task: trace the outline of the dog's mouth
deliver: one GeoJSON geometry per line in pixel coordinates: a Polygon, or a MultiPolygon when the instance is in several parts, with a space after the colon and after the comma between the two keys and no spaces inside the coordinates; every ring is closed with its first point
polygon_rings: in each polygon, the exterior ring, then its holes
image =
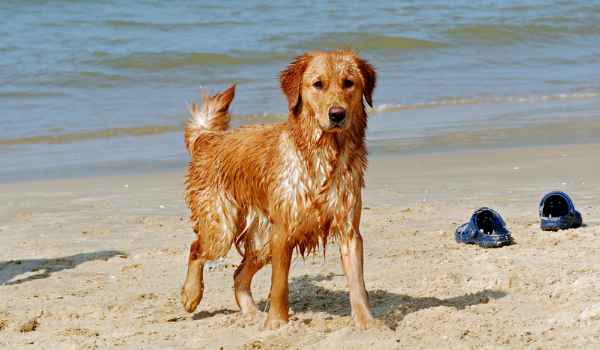
{"type": "Polygon", "coordinates": [[[348,125],[346,121],[336,122],[326,121],[328,122],[321,122],[319,119],[319,125],[323,131],[328,131],[335,132],[342,131],[348,128],[348,125]]]}
{"type": "Polygon", "coordinates": [[[335,131],[336,130],[340,130],[347,129],[347,124],[344,120],[343,122],[336,123],[332,123],[330,126],[330,129],[335,131]]]}

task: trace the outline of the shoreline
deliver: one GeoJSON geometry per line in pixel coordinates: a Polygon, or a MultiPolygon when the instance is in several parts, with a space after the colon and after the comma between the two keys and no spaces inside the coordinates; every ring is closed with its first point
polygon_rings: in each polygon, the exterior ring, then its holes
{"type": "MultiPolygon", "coordinates": [[[[64,176],[71,173],[64,170],[46,169],[50,175],[50,179],[31,179],[27,177],[31,170],[11,171],[4,171],[5,178],[0,177],[0,186],[13,184],[84,179],[130,176],[139,176],[168,173],[176,173],[185,171],[189,163],[180,159],[175,159],[170,163],[181,163],[180,167],[181,171],[174,170],[173,164],[166,166],[161,166],[147,165],[153,161],[147,159],[144,161],[134,161],[133,163],[146,163],[146,165],[139,164],[125,170],[120,169],[118,165],[127,163],[130,167],[133,162],[122,160],[115,162],[109,163],[108,170],[98,170],[102,167],[96,166],[90,167],[87,165],[75,166],[71,165],[71,168],[85,168],[88,170],[79,171],[80,175],[68,176],[64,176]],[[15,181],[16,177],[25,178],[25,180],[19,181],[15,181]],[[8,173],[12,173],[12,175],[5,176],[8,173]]],[[[559,148],[584,147],[595,147],[600,145],[600,142],[585,142],[587,143],[568,144],[553,146],[535,146],[509,147],[493,149],[467,150],[456,150],[411,154],[392,155],[384,154],[369,154],[368,159],[369,163],[382,161],[385,162],[397,159],[416,157],[447,157],[486,153],[518,151],[539,150],[559,148]]]]}
{"type": "MultiPolygon", "coordinates": [[[[374,113],[370,116],[367,134],[367,146],[371,154],[370,159],[380,158],[465,153],[477,151],[555,147],[559,145],[593,145],[599,143],[600,119],[597,112],[600,108],[600,98],[547,100],[512,103],[492,102],[483,104],[443,105],[420,109],[411,109],[374,113]]],[[[153,173],[184,170],[190,158],[183,143],[181,130],[154,134],[128,134],[112,137],[85,139],[73,143],[6,145],[0,150],[4,166],[0,171],[0,183],[53,179],[153,173]]],[[[234,127],[244,120],[232,120],[234,127]]],[[[143,129],[149,126],[137,125],[135,129],[143,129]]]]}
{"type": "MultiPolygon", "coordinates": [[[[365,281],[379,329],[363,332],[353,329],[346,284],[335,243],[305,260],[294,258],[290,275],[291,323],[274,332],[262,330],[263,320],[245,322],[238,311],[232,288],[232,275],[241,260],[235,250],[205,273],[206,291],[199,308],[192,314],[184,313],[177,294],[185,278],[189,245],[194,238],[182,194],[183,172],[0,184],[0,324],[0,348],[121,348],[244,349],[249,347],[314,349],[323,348],[461,349],[466,348],[595,348],[600,341],[600,298],[596,290],[600,279],[600,241],[600,179],[600,144],[387,158],[370,158],[363,198],[361,232],[365,241],[365,281]],[[454,230],[482,206],[492,207],[502,216],[516,243],[492,250],[454,242],[454,230]],[[556,188],[568,193],[585,220],[582,228],[546,233],[539,228],[538,204],[543,195],[556,188]]],[[[260,309],[266,309],[270,283],[270,266],[257,273],[252,290],[260,309]]]]}

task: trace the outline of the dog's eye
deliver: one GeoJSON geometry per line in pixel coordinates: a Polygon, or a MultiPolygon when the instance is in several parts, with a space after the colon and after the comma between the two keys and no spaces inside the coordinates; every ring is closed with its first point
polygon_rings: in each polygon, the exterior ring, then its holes
{"type": "Polygon", "coordinates": [[[322,89],[323,87],[323,85],[321,81],[318,81],[314,83],[313,86],[318,89],[322,89]]]}
{"type": "Polygon", "coordinates": [[[349,80],[345,80],[344,85],[347,88],[351,87],[355,84],[353,82],[349,80]]]}

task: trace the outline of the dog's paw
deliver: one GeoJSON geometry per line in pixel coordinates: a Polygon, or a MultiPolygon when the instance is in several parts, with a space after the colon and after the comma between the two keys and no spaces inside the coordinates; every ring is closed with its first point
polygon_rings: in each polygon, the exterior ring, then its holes
{"type": "Polygon", "coordinates": [[[368,330],[374,328],[378,328],[377,324],[373,319],[367,318],[361,320],[357,319],[355,319],[355,327],[360,330],[368,330]]]}
{"type": "Polygon", "coordinates": [[[286,320],[278,319],[271,319],[270,321],[268,318],[264,326],[266,330],[275,330],[287,324],[287,322],[286,320]]]}
{"type": "Polygon", "coordinates": [[[261,311],[257,309],[255,310],[243,311],[243,316],[246,321],[250,321],[257,320],[261,318],[263,318],[267,316],[267,313],[261,311]]]}
{"type": "Polygon", "coordinates": [[[199,285],[194,285],[190,286],[184,285],[180,293],[181,295],[181,301],[183,305],[185,310],[189,313],[194,312],[199,304],[202,298],[202,294],[203,294],[201,289],[199,285]]]}

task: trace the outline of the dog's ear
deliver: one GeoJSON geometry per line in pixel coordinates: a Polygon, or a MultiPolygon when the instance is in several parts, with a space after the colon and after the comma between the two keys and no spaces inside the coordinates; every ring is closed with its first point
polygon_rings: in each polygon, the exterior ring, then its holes
{"type": "Polygon", "coordinates": [[[310,61],[311,57],[308,53],[298,57],[288,68],[281,72],[279,77],[281,89],[282,89],[288,100],[289,112],[294,111],[301,100],[300,92],[301,92],[302,77],[310,61]]]}
{"type": "Polygon", "coordinates": [[[373,107],[372,100],[372,95],[375,88],[376,82],[376,71],[374,67],[367,62],[367,61],[357,57],[356,60],[360,71],[363,78],[363,84],[364,88],[363,93],[366,101],[370,107],[373,107]]]}

